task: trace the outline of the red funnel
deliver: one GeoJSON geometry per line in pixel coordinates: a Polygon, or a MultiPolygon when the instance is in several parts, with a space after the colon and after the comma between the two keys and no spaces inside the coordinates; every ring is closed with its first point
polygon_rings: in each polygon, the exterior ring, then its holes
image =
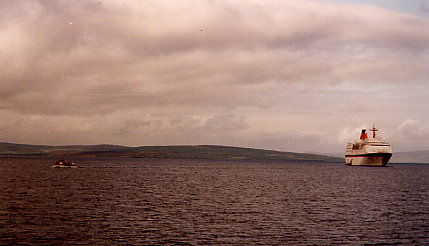
{"type": "Polygon", "coordinates": [[[362,129],[361,135],[360,138],[362,140],[368,139],[368,137],[365,129],[362,129]]]}

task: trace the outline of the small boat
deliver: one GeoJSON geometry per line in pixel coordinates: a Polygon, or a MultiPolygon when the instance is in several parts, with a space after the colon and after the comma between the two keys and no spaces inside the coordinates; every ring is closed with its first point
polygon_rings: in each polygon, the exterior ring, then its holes
{"type": "Polygon", "coordinates": [[[75,168],[77,167],[74,162],[68,161],[63,160],[65,159],[60,159],[60,160],[55,162],[51,167],[56,168],[75,168]]]}

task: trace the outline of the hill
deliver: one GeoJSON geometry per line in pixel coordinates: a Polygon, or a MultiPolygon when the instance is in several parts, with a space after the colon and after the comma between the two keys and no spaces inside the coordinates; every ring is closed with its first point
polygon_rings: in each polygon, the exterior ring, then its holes
{"type": "Polygon", "coordinates": [[[58,146],[31,145],[4,143],[0,143],[0,155],[33,155],[56,156],[65,155],[72,156],[95,157],[122,157],[145,158],[193,159],[207,159],[230,160],[276,160],[299,161],[328,162],[343,162],[343,158],[331,157],[314,154],[307,154],[291,152],[285,152],[270,150],[213,145],[179,146],[151,146],[131,147],[115,145],[80,145],[58,146]]]}
{"type": "Polygon", "coordinates": [[[106,151],[115,149],[130,148],[125,146],[115,145],[74,145],[58,146],[36,145],[19,144],[11,143],[0,142],[0,155],[50,155],[73,154],[77,154],[82,152],[91,151],[106,151]]]}
{"type": "Polygon", "coordinates": [[[429,150],[425,150],[427,151],[419,151],[403,152],[399,152],[393,153],[392,158],[390,162],[395,163],[429,163],[429,150]]]}
{"type": "Polygon", "coordinates": [[[284,152],[269,150],[247,148],[213,145],[198,145],[194,146],[146,146],[110,151],[85,152],[80,154],[86,154],[100,156],[121,156],[128,157],[151,158],[198,159],[204,159],[245,160],[279,160],[302,161],[340,162],[342,162],[343,158],[338,158],[312,154],[308,154],[289,152],[284,152]]]}

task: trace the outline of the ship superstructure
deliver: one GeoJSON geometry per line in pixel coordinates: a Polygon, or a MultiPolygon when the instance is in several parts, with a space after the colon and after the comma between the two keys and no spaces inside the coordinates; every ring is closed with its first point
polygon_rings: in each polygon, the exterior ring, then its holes
{"type": "Polygon", "coordinates": [[[372,132],[372,138],[368,138],[366,131],[366,129],[362,129],[360,139],[348,144],[346,149],[345,160],[345,164],[351,166],[386,166],[392,155],[392,148],[390,144],[386,141],[376,136],[377,129],[373,126],[371,130],[372,132]]]}

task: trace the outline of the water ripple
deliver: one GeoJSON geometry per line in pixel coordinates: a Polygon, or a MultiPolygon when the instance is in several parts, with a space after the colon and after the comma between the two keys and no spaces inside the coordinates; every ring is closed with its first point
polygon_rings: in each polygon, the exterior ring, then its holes
{"type": "Polygon", "coordinates": [[[5,245],[41,244],[46,245],[68,244],[91,245],[180,245],[231,244],[250,245],[261,244],[268,245],[397,244],[429,244],[429,166],[410,165],[387,168],[370,168],[348,167],[336,164],[300,164],[277,162],[258,162],[134,159],[80,159],[75,161],[87,168],[75,169],[50,169],[51,158],[1,158],[0,163],[1,176],[0,189],[0,244],[5,245]]]}

